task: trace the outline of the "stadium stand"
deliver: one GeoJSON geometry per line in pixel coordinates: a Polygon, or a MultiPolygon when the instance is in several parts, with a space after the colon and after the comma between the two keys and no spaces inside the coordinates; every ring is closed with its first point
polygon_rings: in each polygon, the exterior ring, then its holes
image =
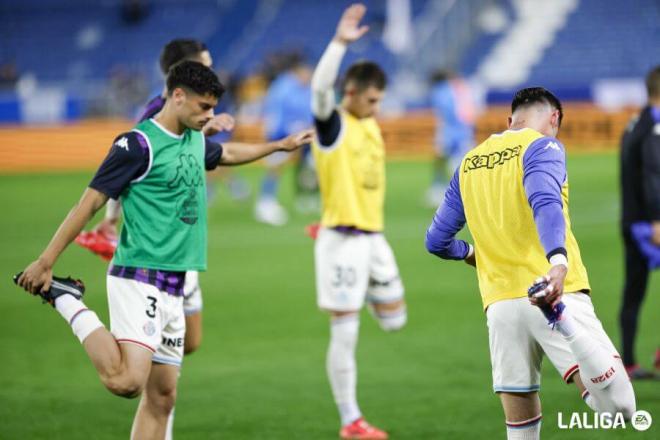
{"type": "MultiPolygon", "coordinates": [[[[0,63],[13,62],[22,79],[29,78],[41,88],[57,88],[65,97],[56,100],[52,114],[66,121],[94,112],[92,102],[107,89],[113,73],[119,68],[137,78],[143,78],[151,92],[159,86],[161,80],[156,58],[164,40],[184,36],[207,41],[218,67],[244,76],[255,72],[269,55],[286,47],[299,49],[313,60],[321,55],[326,37],[333,32],[331,16],[338,16],[349,0],[320,2],[308,0],[151,0],[142,2],[144,11],[131,17],[121,13],[125,0],[96,1],[92,8],[86,0],[23,0],[19,2],[0,2],[3,26],[0,30],[0,63]]],[[[367,38],[347,55],[347,64],[359,58],[369,58],[381,64],[393,79],[402,69],[414,70],[414,83],[424,84],[429,72],[440,65],[457,68],[468,75],[480,72],[481,77],[492,78],[494,73],[482,74],[489,70],[519,71],[509,84],[504,83],[501,73],[488,96],[488,102],[498,102],[509,97],[511,89],[524,84],[543,84],[557,91],[562,99],[591,100],[594,81],[605,78],[640,78],[660,56],[660,5],[654,0],[641,0],[625,3],[615,0],[563,0],[551,3],[534,0],[499,0],[464,2],[440,0],[411,0],[411,12],[414,35],[420,45],[414,55],[395,56],[384,45],[381,37],[386,21],[386,1],[369,0],[367,20],[372,29],[367,38]],[[498,54],[508,53],[506,41],[536,41],[527,52],[516,52],[504,69],[498,54]],[[497,31],[478,24],[487,8],[498,9],[505,22],[497,31]],[[540,22],[531,22],[530,5],[542,5],[546,8],[545,15],[555,15],[550,30],[546,17],[540,22]],[[507,37],[513,28],[518,39],[507,37]]],[[[0,121],[17,122],[25,119],[25,95],[3,92],[0,98],[0,121]]],[[[407,108],[419,108],[422,90],[404,99],[407,108]]],[[[391,92],[412,92],[408,87],[392,87],[391,92]]]]}

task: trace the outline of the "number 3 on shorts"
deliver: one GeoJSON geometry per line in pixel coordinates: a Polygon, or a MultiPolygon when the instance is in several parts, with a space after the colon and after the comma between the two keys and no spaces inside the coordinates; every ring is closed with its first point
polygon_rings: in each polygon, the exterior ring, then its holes
{"type": "Polygon", "coordinates": [[[148,307],[148,308],[145,312],[147,316],[151,318],[155,318],[156,316],[156,308],[157,298],[152,296],[147,296],[147,298],[151,303],[148,307]]]}

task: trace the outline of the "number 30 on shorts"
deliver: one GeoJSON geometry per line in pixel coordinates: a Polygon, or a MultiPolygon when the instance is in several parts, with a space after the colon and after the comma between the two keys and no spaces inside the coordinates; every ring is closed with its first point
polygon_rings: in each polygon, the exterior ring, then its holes
{"type": "Polygon", "coordinates": [[[150,302],[146,311],[145,312],[147,316],[151,318],[155,318],[156,316],[156,310],[157,298],[152,296],[147,296],[147,298],[150,302]]]}
{"type": "Polygon", "coordinates": [[[356,272],[354,267],[348,266],[343,266],[336,265],[334,268],[334,275],[332,281],[332,287],[339,287],[343,286],[350,287],[354,286],[356,282],[356,272]]]}

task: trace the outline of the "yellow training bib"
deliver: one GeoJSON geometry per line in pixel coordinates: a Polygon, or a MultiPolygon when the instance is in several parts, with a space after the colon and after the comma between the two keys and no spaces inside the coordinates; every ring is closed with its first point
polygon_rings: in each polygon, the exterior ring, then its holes
{"type": "Polygon", "coordinates": [[[317,170],[322,202],[322,215],[321,224],[325,227],[350,226],[369,231],[382,231],[384,226],[383,215],[385,188],[385,155],[384,144],[378,124],[374,118],[358,119],[346,112],[339,111],[341,119],[341,130],[335,145],[323,148],[314,142],[313,152],[317,170]]]}
{"type": "MultiPolygon", "coordinates": [[[[463,158],[459,172],[460,190],[468,227],[474,239],[478,278],[484,308],[498,300],[526,297],[528,288],[536,278],[547,273],[549,265],[537,232],[532,209],[528,202],[523,183],[523,157],[529,146],[544,135],[534,130],[527,128],[519,130],[510,130],[490,136],[487,140],[472,150],[463,158]]],[[[582,262],[578,245],[572,232],[568,211],[568,183],[564,182],[562,189],[563,210],[566,226],[566,239],[565,246],[568,254],[569,268],[564,288],[567,293],[590,289],[586,270],[582,262]]]]}

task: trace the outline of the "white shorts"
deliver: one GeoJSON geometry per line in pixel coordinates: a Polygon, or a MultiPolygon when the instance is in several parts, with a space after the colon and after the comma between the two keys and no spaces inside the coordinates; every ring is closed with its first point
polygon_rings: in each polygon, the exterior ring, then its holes
{"type": "MultiPolygon", "coordinates": [[[[493,377],[493,388],[495,392],[525,392],[538,391],[540,387],[542,358],[545,353],[567,384],[574,373],[578,371],[577,362],[562,335],[547,324],[547,320],[538,308],[530,304],[527,297],[499,301],[489,306],[486,313],[489,332],[490,349],[493,377]]],[[[563,295],[562,299],[573,318],[598,343],[618,358],[618,353],[596,315],[589,295],[582,293],[569,293],[563,295]]]]}
{"type": "Polygon", "coordinates": [[[110,316],[110,323],[111,331],[118,343],[133,343],[149,350],[153,353],[152,362],[180,366],[183,354],[185,331],[185,319],[182,305],[183,297],[170,295],[154,286],[133,280],[108,275],[107,280],[108,301],[110,316]]]}
{"type": "Polygon", "coordinates": [[[183,305],[185,316],[192,315],[201,312],[203,306],[202,293],[199,281],[199,272],[195,271],[187,271],[185,276],[183,305]]]}
{"type": "Polygon", "coordinates": [[[383,234],[379,233],[363,234],[341,233],[332,229],[320,228],[315,245],[315,261],[317,300],[320,309],[335,311],[356,311],[361,309],[365,300],[372,303],[391,303],[403,298],[404,290],[393,253],[383,234]]]}

